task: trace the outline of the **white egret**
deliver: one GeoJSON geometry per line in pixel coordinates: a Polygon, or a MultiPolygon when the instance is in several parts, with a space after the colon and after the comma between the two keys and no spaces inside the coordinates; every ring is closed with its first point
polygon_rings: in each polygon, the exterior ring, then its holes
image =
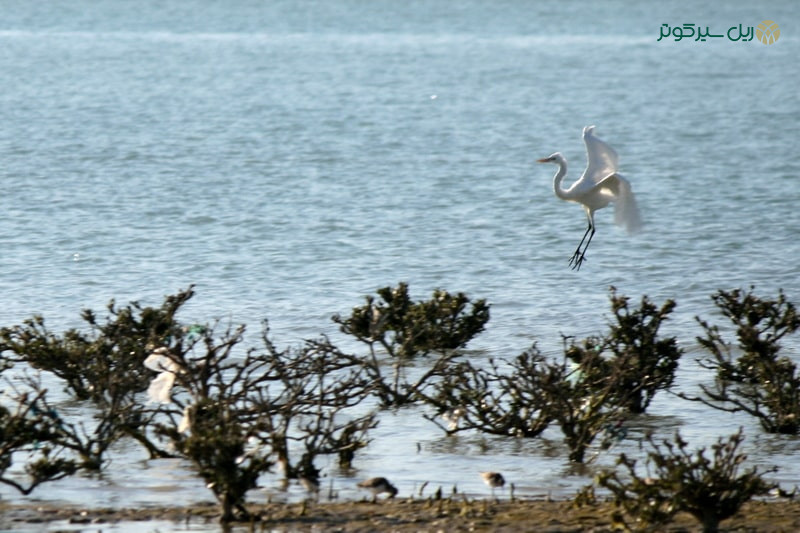
{"type": "Polygon", "coordinates": [[[165,347],[159,347],[152,352],[143,362],[144,366],[149,369],[159,373],[151,382],[147,392],[151,402],[162,403],[169,403],[171,400],[171,390],[175,381],[176,374],[181,371],[180,365],[170,356],[169,350],[165,347]]]}
{"type": "Polygon", "coordinates": [[[618,162],[618,154],[607,144],[593,135],[594,126],[588,126],[583,129],[583,139],[586,146],[587,158],[587,167],[582,176],[568,188],[562,188],[561,184],[567,172],[567,162],[563,155],[557,151],[548,157],[536,160],[540,163],[554,163],[559,167],[554,177],[553,185],[556,196],[563,200],[576,202],[582,204],[588,218],[588,227],[578,247],[569,262],[573,269],[580,269],[582,263],[585,259],[585,253],[595,232],[594,212],[613,202],[615,208],[614,217],[615,223],[630,233],[634,233],[641,228],[641,218],[630,183],[617,172],[618,162]],[[587,245],[581,249],[585,240],[587,245]]]}

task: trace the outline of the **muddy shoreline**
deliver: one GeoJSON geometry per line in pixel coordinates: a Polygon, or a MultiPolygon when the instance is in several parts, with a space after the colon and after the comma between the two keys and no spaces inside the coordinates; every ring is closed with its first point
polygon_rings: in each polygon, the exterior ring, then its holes
{"type": "MultiPolygon", "coordinates": [[[[449,531],[508,532],[538,531],[555,533],[591,531],[596,533],[619,531],[621,526],[613,504],[605,503],[577,508],[569,501],[554,502],[525,500],[505,501],[448,498],[439,500],[421,500],[399,499],[378,502],[362,501],[327,503],[276,503],[251,506],[251,511],[259,517],[256,522],[231,524],[230,530],[265,531],[331,531],[358,533],[374,531],[423,532],[449,531]]],[[[49,505],[13,505],[0,503],[0,529],[25,529],[37,524],[61,522],[96,526],[124,522],[142,522],[142,528],[149,521],[170,521],[176,524],[207,524],[210,530],[217,529],[218,507],[211,503],[182,507],[168,507],[137,509],[95,509],[49,505]]],[[[745,505],[740,513],[721,524],[721,531],[742,532],[800,532],[800,501],[754,501],[745,505]]],[[[697,532],[702,531],[694,517],[680,513],[672,523],[658,530],[672,532],[697,532]]]]}

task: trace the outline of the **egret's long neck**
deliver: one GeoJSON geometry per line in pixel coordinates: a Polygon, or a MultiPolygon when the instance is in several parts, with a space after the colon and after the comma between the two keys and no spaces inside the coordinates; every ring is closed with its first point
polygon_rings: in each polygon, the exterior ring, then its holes
{"type": "Polygon", "coordinates": [[[569,198],[568,194],[566,189],[562,188],[561,184],[567,172],[567,165],[565,160],[559,160],[558,163],[559,167],[554,177],[553,184],[554,194],[555,192],[556,196],[564,200],[568,200],[569,198]]]}

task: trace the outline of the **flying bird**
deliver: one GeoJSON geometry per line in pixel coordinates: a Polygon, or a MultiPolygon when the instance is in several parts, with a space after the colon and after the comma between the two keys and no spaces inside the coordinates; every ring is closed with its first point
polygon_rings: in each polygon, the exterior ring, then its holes
{"type": "Polygon", "coordinates": [[[568,264],[574,269],[579,269],[585,259],[585,253],[595,233],[594,212],[605,207],[610,203],[614,204],[614,222],[631,234],[639,230],[642,225],[638,207],[629,181],[618,173],[618,156],[615,150],[603,141],[594,136],[594,126],[586,126],[582,131],[587,154],[587,167],[582,176],[568,188],[563,188],[561,184],[567,172],[567,161],[561,153],[556,152],[546,158],[538,159],[538,163],[553,163],[559,167],[554,177],[553,185],[555,194],[560,199],[579,203],[584,207],[588,221],[588,228],[568,264]]]}

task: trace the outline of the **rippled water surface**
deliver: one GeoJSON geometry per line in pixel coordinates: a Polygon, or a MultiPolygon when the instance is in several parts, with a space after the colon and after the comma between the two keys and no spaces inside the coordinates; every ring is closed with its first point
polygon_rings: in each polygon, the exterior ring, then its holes
{"type": "MultiPolygon", "coordinates": [[[[470,346],[470,358],[513,357],[536,341],[545,352],[560,356],[561,334],[581,336],[602,332],[608,320],[608,286],[632,297],[679,303],[663,333],[677,336],[687,352],[679,374],[679,389],[693,392],[708,376],[695,363],[696,314],[719,321],[709,296],[717,290],[755,285],[759,294],[773,296],[779,287],[799,303],[800,158],[798,154],[800,18],[794,2],[729,2],[712,8],[674,0],[646,9],[629,3],[426,1],[236,2],[6,2],[0,13],[0,178],[1,182],[0,326],[11,326],[39,312],[54,332],[80,325],[80,309],[102,309],[111,298],[158,306],[164,297],[195,283],[197,292],[180,317],[186,321],[247,323],[256,346],[260,320],[268,318],[277,345],[295,344],[324,332],[343,342],[329,316],[349,311],[377,288],[407,281],[416,300],[439,287],[491,302],[490,326],[470,346]],[[551,168],[534,161],[559,150],[570,160],[569,182],[585,165],[580,132],[588,123],[620,153],[621,171],[633,183],[647,227],[632,238],[613,227],[611,209],[597,212],[598,230],[582,270],[569,271],[566,263],[586,227],[582,209],[553,197],[551,168]],[[783,30],[778,43],[658,40],[660,25],[692,23],[718,33],[736,24],[754,26],[766,18],[777,21],[783,30]]],[[[416,410],[384,413],[369,449],[356,460],[357,476],[387,475],[408,495],[426,482],[483,495],[477,470],[498,469],[514,482],[518,496],[570,495],[588,479],[569,465],[557,431],[529,442],[470,434],[448,439],[416,410]]],[[[122,445],[102,479],[74,478],[43,486],[33,498],[71,502],[90,498],[97,506],[140,506],[208,500],[211,495],[181,462],[147,461],[135,447],[122,445]]],[[[763,434],[753,419],[716,412],[662,394],[633,434],[640,436],[648,426],[668,436],[677,429],[697,446],[744,427],[754,462],[782,467],[775,477],[790,486],[800,482],[797,439],[763,434]]],[[[357,497],[353,479],[341,476],[332,464],[323,465],[326,481],[343,497],[357,497]]],[[[280,492],[275,476],[253,498],[299,498],[299,487],[280,492]]],[[[799,342],[789,339],[785,351],[796,358],[799,342]]],[[[3,500],[21,500],[11,489],[0,488],[3,500]]]]}

